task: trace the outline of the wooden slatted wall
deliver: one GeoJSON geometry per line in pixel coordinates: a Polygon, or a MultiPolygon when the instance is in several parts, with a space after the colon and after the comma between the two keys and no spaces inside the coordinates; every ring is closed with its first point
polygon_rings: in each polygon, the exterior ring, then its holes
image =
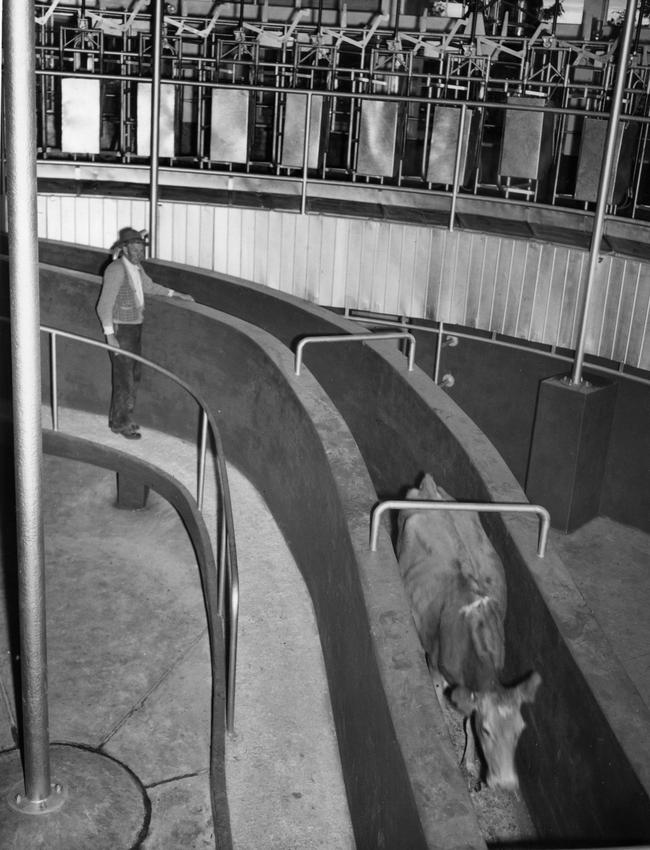
{"type": "MultiPolygon", "coordinates": [[[[575,347],[588,255],[580,250],[477,233],[366,220],[181,203],[161,203],[159,221],[159,258],[238,276],[323,305],[448,322],[571,349],[575,347]]],[[[586,344],[586,352],[650,371],[650,264],[610,255],[599,264],[586,344]]],[[[138,228],[147,228],[147,201],[49,195],[39,197],[38,212],[39,237],[109,248],[121,227],[130,224],[138,228]]]]}

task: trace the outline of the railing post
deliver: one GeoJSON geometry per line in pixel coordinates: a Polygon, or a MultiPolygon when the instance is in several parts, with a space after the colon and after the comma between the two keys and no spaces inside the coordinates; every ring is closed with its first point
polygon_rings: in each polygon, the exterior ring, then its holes
{"type": "Polygon", "coordinates": [[[222,517],[218,545],[219,549],[218,556],[218,613],[223,618],[225,606],[224,602],[225,598],[226,572],[227,564],[226,560],[227,542],[227,530],[226,525],[225,516],[222,512],[222,517]]]}
{"type": "Polygon", "coordinates": [[[442,346],[443,338],[444,324],[441,320],[439,323],[438,335],[436,349],[436,355],[433,380],[437,386],[439,382],[439,376],[442,346]]]}
{"type": "Polygon", "coordinates": [[[199,510],[202,511],[203,507],[205,480],[206,454],[207,452],[207,437],[208,419],[206,411],[202,409],[199,455],[197,491],[197,502],[199,510]]]}
{"type": "Polygon", "coordinates": [[[239,586],[238,577],[231,572],[230,577],[231,586],[230,591],[230,618],[228,660],[227,703],[227,729],[231,734],[234,730],[235,692],[236,684],[236,671],[239,605],[239,586]]]}
{"type": "Polygon", "coordinates": [[[58,431],[58,394],[57,371],[57,354],[56,333],[52,332],[50,335],[50,369],[51,391],[52,421],[54,431],[58,431]]]}

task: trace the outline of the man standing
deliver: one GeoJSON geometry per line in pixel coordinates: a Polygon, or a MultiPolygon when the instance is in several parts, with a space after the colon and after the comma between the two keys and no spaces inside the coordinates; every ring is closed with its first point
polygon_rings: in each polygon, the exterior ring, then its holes
{"type": "MultiPolygon", "coordinates": [[[[191,296],[156,284],[146,273],[142,267],[145,251],[146,231],[139,232],[130,226],[120,230],[118,241],[114,245],[114,258],[105,271],[97,311],[108,344],[116,348],[140,355],[145,303],[145,293],[194,301],[191,296]]],[[[109,417],[109,426],[114,433],[118,433],[128,439],[141,439],[139,427],[132,419],[140,377],[141,367],[140,361],[111,352],[112,372],[112,396],[109,417]]]]}

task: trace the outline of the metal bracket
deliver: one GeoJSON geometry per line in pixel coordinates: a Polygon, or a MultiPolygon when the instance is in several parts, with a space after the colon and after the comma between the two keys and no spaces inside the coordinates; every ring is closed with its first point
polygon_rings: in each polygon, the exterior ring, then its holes
{"type": "Polygon", "coordinates": [[[60,783],[54,782],[50,784],[51,793],[48,797],[42,800],[32,800],[27,797],[24,792],[24,783],[22,779],[8,792],[6,799],[8,804],[11,809],[21,814],[40,815],[48,814],[59,810],[64,804],[68,797],[68,788],[60,783]]]}

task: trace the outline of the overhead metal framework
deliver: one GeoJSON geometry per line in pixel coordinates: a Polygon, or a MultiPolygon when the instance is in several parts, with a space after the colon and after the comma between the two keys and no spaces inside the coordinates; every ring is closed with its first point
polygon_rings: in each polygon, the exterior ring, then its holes
{"type": "MultiPolygon", "coordinates": [[[[159,24],[139,12],[86,12],[61,5],[37,7],[38,158],[46,160],[120,164],[149,163],[152,144],[159,142],[155,163],[184,169],[388,186],[397,188],[521,199],[526,202],[593,211],[597,201],[599,164],[603,158],[620,37],[589,42],[564,41],[553,34],[554,20],[541,20],[524,35],[485,35],[471,17],[454,21],[448,32],[410,31],[387,27],[387,16],[370,17],[366,27],[320,26],[305,22],[297,12],[284,25],[221,19],[218,8],[203,19],[165,14],[159,24]],[[311,95],[309,134],[304,123],[307,94],[311,95]],[[306,176],[301,152],[308,135],[306,176]],[[458,185],[454,186],[455,163],[460,150],[458,185]],[[157,114],[159,137],[151,130],[157,114]]],[[[640,38],[639,17],[625,70],[606,213],[642,220],[650,220],[650,56],[640,38]]]]}

